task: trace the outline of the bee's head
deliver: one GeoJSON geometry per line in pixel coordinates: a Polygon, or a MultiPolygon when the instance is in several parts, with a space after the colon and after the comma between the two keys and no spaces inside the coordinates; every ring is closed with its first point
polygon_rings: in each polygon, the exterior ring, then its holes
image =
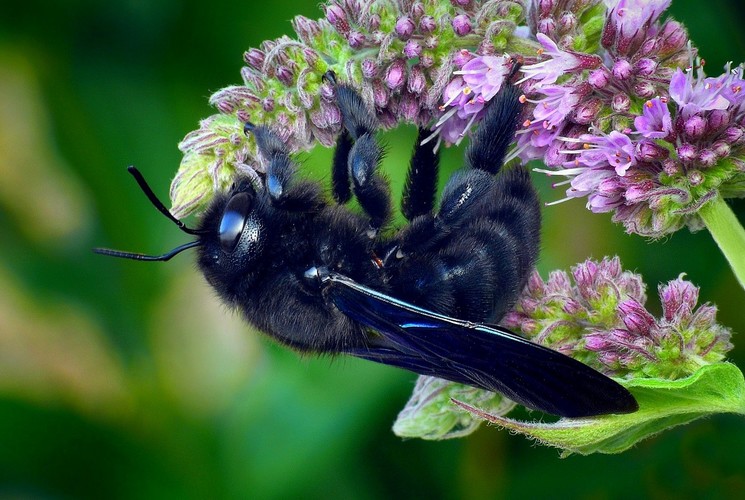
{"type": "Polygon", "coordinates": [[[205,212],[198,229],[199,254],[198,264],[212,286],[227,285],[234,280],[244,280],[260,267],[258,263],[263,256],[267,241],[267,233],[265,197],[258,195],[250,179],[238,178],[229,191],[217,195],[205,212]]]}
{"type": "Polygon", "coordinates": [[[199,252],[198,264],[208,280],[214,286],[225,286],[235,279],[246,278],[263,254],[266,241],[266,225],[261,215],[265,210],[263,197],[259,196],[248,178],[238,179],[229,191],[217,195],[206,211],[198,228],[190,228],[174,217],[152,191],[139,171],[131,166],[128,170],[154,206],[187,234],[193,235],[197,238],[164,254],[155,256],[95,247],[94,252],[115,257],[147,261],[166,261],[187,249],[197,247],[199,252]]]}

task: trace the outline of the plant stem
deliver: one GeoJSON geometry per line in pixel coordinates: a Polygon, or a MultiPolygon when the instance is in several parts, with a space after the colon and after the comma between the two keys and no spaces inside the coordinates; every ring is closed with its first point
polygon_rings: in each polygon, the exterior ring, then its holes
{"type": "Polygon", "coordinates": [[[719,195],[703,206],[699,212],[707,228],[725,256],[741,286],[745,289],[745,231],[724,199],[719,195]]]}

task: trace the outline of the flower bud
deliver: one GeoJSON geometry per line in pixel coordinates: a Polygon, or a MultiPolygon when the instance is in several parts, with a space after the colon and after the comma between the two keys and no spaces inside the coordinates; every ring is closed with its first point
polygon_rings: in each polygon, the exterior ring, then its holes
{"type": "Polygon", "coordinates": [[[411,14],[414,19],[418,19],[422,17],[424,15],[425,9],[425,8],[422,2],[418,1],[412,5],[411,10],[411,14]]]}
{"type": "Polygon", "coordinates": [[[606,337],[605,332],[595,333],[589,334],[584,337],[586,349],[594,352],[603,351],[610,349],[613,345],[606,337]]]}
{"type": "Polygon", "coordinates": [[[250,66],[258,70],[261,70],[263,66],[265,56],[264,52],[255,48],[253,48],[248,51],[244,53],[244,61],[250,66]]]}
{"type": "Polygon", "coordinates": [[[538,26],[538,32],[546,35],[550,38],[555,38],[557,34],[556,22],[551,18],[544,18],[539,21],[538,26]]]}
{"type": "Polygon", "coordinates": [[[316,37],[321,34],[322,30],[317,21],[298,15],[292,21],[293,28],[302,42],[308,45],[312,45],[316,37]]]}
{"type": "Polygon", "coordinates": [[[668,283],[659,287],[659,292],[662,303],[664,317],[669,321],[674,320],[680,313],[683,308],[690,310],[694,308],[698,300],[699,289],[690,282],[679,278],[668,283]]]}
{"type": "Polygon", "coordinates": [[[691,319],[691,326],[696,329],[704,331],[713,329],[716,325],[716,317],[717,307],[705,304],[700,306],[691,319]]]}
{"type": "Polygon", "coordinates": [[[328,128],[333,128],[341,124],[341,113],[338,107],[334,104],[322,100],[320,108],[323,115],[323,121],[328,128]]]}
{"type": "Polygon", "coordinates": [[[379,15],[377,14],[373,14],[369,17],[368,22],[368,29],[371,31],[377,31],[380,27],[381,20],[379,15]]]}
{"type": "Polygon", "coordinates": [[[619,355],[614,352],[602,352],[598,357],[599,361],[603,364],[607,366],[612,369],[617,368],[619,364],[619,355]]]}
{"type": "Polygon", "coordinates": [[[704,166],[710,167],[716,164],[718,160],[717,154],[713,150],[709,148],[703,148],[699,153],[699,163],[704,166]]]}
{"type": "Polygon", "coordinates": [[[292,70],[286,66],[279,66],[276,70],[275,75],[278,80],[286,86],[290,86],[294,85],[294,74],[292,70]]]}
{"type": "Polygon", "coordinates": [[[578,301],[571,299],[567,299],[562,306],[562,310],[565,314],[572,315],[577,315],[582,309],[582,305],[578,301]]]}
{"type": "Polygon", "coordinates": [[[526,285],[526,289],[528,293],[532,296],[542,296],[543,294],[544,283],[538,272],[534,270],[529,276],[526,285]]]}
{"type": "Polygon", "coordinates": [[[406,42],[403,52],[406,57],[412,59],[420,56],[422,52],[422,48],[420,44],[414,40],[411,39],[406,42]]]}
{"type": "Polygon", "coordinates": [[[693,161],[697,158],[697,152],[696,147],[689,143],[684,143],[677,147],[676,151],[679,159],[685,163],[689,163],[693,161]]]}
{"type": "Polygon", "coordinates": [[[584,124],[590,124],[596,119],[603,105],[603,101],[598,98],[592,98],[579,103],[573,112],[572,118],[575,123],[584,124]]]}
{"type": "Polygon", "coordinates": [[[456,7],[465,7],[469,5],[470,4],[470,0],[451,0],[451,4],[456,7]]]}
{"type": "Polygon", "coordinates": [[[634,84],[634,93],[637,97],[644,98],[650,98],[656,94],[657,90],[651,82],[647,81],[639,81],[634,84]]]}
{"type": "Polygon", "coordinates": [[[397,20],[395,27],[395,31],[399,38],[403,40],[408,40],[411,36],[415,29],[415,25],[413,21],[407,16],[403,16],[397,20]]]}
{"type": "Polygon", "coordinates": [[[629,96],[622,93],[620,93],[613,96],[611,105],[614,111],[619,113],[623,113],[627,112],[630,108],[631,104],[631,100],[629,96]]]}
{"type": "Polygon", "coordinates": [[[427,80],[425,75],[420,65],[416,65],[411,68],[407,85],[408,90],[413,94],[417,95],[424,91],[426,87],[427,80]]]}
{"type": "Polygon", "coordinates": [[[618,59],[614,64],[612,69],[612,73],[615,78],[619,80],[623,81],[629,78],[632,74],[633,69],[631,65],[627,60],[623,59],[618,59]]]}
{"type": "Polygon", "coordinates": [[[566,272],[562,271],[551,271],[546,285],[546,294],[566,294],[570,293],[572,288],[569,276],[566,272]]]}
{"type": "Polygon", "coordinates": [[[464,36],[470,33],[472,28],[470,20],[468,16],[464,14],[460,14],[462,15],[455,16],[452,21],[452,27],[456,35],[460,36],[464,36]]]}
{"type": "Polygon", "coordinates": [[[680,174],[681,170],[680,165],[674,160],[670,158],[664,160],[662,164],[663,166],[663,170],[666,174],[670,176],[674,176],[680,174]]]}
{"type": "Polygon", "coordinates": [[[235,105],[233,102],[225,100],[221,100],[216,102],[215,106],[221,113],[225,114],[229,114],[233,113],[236,109],[235,105]]]}
{"type": "Polygon", "coordinates": [[[395,59],[389,66],[386,72],[385,81],[387,86],[392,90],[397,90],[401,88],[406,78],[406,64],[404,60],[400,59],[395,59]]]}
{"type": "Polygon", "coordinates": [[[698,170],[690,170],[687,175],[687,179],[692,186],[698,186],[703,182],[704,178],[703,174],[698,170]]]}
{"type": "Polygon", "coordinates": [[[660,51],[660,56],[668,55],[677,52],[685,47],[688,41],[688,37],[685,29],[679,22],[672,20],[668,20],[663,26],[659,35],[659,39],[661,40],[660,51]]]}
{"type": "Polygon", "coordinates": [[[625,200],[630,203],[637,203],[649,199],[652,194],[652,191],[655,185],[650,181],[643,181],[632,184],[625,190],[624,196],[625,200]]]}
{"type": "Polygon", "coordinates": [[[390,92],[386,86],[379,81],[375,81],[373,84],[373,100],[376,107],[382,108],[386,107],[388,104],[390,96],[390,92]]]}
{"type": "Polygon", "coordinates": [[[354,49],[360,49],[365,45],[366,39],[365,35],[358,31],[350,31],[346,37],[350,47],[354,49]]]}
{"type": "Polygon", "coordinates": [[[558,27],[559,32],[561,35],[573,32],[577,26],[577,18],[572,12],[566,12],[562,14],[559,20],[558,27]]]}
{"type": "Polygon", "coordinates": [[[334,101],[335,93],[334,86],[329,82],[323,82],[319,88],[319,93],[323,101],[324,100],[330,102],[334,101]]]}
{"type": "Polygon", "coordinates": [[[624,324],[629,331],[637,334],[644,335],[648,334],[650,330],[656,323],[655,319],[641,304],[634,300],[627,300],[620,303],[618,307],[619,314],[624,324]]]}
{"type": "Polygon", "coordinates": [[[378,73],[378,63],[373,59],[367,58],[362,61],[361,66],[363,77],[367,79],[372,79],[376,77],[378,73]]]}
{"type": "Polygon", "coordinates": [[[657,67],[657,63],[653,60],[649,58],[642,58],[634,63],[633,69],[636,74],[642,76],[650,76],[654,74],[657,67]]]}
{"type": "Polygon", "coordinates": [[[330,24],[334,25],[342,20],[346,21],[346,16],[341,6],[332,3],[332,4],[326,6],[326,18],[330,24]]]}
{"type": "Polygon", "coordinates": [[[419,29],[424,35],[434,32],[437,27],[437,24],[434,18],[430,16],[423,16],[419,22],[419,29]]]}
{"type": "Polygon", "coordinates": [[[710,131],[713,132],[717,131],[722,128],[730,122],[731,118],[730,112],[728,110],[718,109],[714,109],[709,112],[707,119],[710,131]]]}
{"type": "Polygon", "coordinates": [[[247,87],[251,88],[255,91],[260,92],[264,90],[266,84],[262,76],[258,75],[256,71],[247,66],[245,66],[240,70],[241,76],[247,87]]]}
{"type": "Polygon", "coordinates": [[[398,108],[399,119],[408,122],[415,122],[419,114],[419,106],[416,98],[410,94],[404,93],[401,98],[398,108]]]}
{"type": "Polygon", "coordinates": [[[608,84],[610,80],[610,75],[605,68],[600,68],[589,73],[588,78],[588,82],[593,87],[597,89],[601,89],[605,88],[608,84]]]}
{"type": "Polygon", "coordinates": [[[712,149],[718,158],[724,158],[729,156],[731,152],[731,147],[724,141],[720,140],[712,143],[712,149]]]}
{"type": "Polygon", "coordinates": [[[685,133],[691,138],[696,139],[701,137],[706,133],[707,125],[706,120],[702,116],[698,115],[694,115],[685,121],[684,126],[685,133]]]}
{"type": "MultiPolygon", "coordinates": [[[[537,5],[538,3],[538,17],[543,18],[548,17],[552,15],[555,4],[555,0],[538,0],[537,5]]],[[[533,2],[534,6],[536,2],[533,2]]]]}
{"type": "Polygon", "coordinates": [[[732,145],[738,144],[742,141],[744,134],[743,128],[735,125],[730,127],[726,129],[723,135],[723,139],[728,143],[732,145]]]}
{"type": "Polygon", "coordinates": [[[272,97],[268,97],[262,100],[262,108],[265,112],[269,112],[273,111],[275,106],[275,102],[273,98],[272,97]]]}
{"type": "Polygon", "coordinates": [[[647,38],[642,44],[640,48],[637,52],[636,56],[641,57],[654,56],[659,48],[660,42],[658,38],[647,38]]]}
{"type": "Polygon", "coordinates": [[[309,68],[315,68],[317,63],[319,62],[320,58],[319,54],[314,50],[308,47],[303,49],[303,56],[305,61],[309,68]]]}
{"type": "Polygon", "coordinates": [[[669,151],[665,148],[651,141],[644,140],[638,143],[636,157],[643,161],[653,161],[665,159],[669,157],[669,151]]]}

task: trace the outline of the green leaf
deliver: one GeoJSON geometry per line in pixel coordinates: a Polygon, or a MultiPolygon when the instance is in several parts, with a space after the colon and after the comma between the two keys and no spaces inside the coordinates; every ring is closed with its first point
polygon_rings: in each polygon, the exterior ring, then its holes
{"type": "Polygon", "coordinates": [[[669,428],[690,422],[698,418],[717,413],[737,413],[745,416],[745,380],[742,373],[735,365],[728,363],[718,363],[704,366],[687,378],[675,380],[653,379],[636,379],[620,381],[636,398],[640,407],[637,412],[623,415],[611,415],[582,419],[561,419],[555,423],[523,422],[492,414],[457,400],[452,400],[472,414],[510,430],[519,432],[544,444],[561,448],[565,454],[619,453],[628,449],[640,441],[669,428]]]}

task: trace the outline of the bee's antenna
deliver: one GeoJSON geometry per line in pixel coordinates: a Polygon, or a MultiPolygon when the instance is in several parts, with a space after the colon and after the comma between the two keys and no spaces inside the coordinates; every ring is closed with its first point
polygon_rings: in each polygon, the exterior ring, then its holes
{"type": "Polygon", "coordinates": [[[126,252],[104,248],[94,248],[93,252],[98,254],[128,259],[144,261],[167,261],[183,251],[200,245],[200,241],[196,240],[177,247],[165,254],[157,256],[154,256],[137,253],[126,252]]]}
{"type": "MultiPolygon", "coordinates": [[[[171,213],[157,197],[147,183],[143,176],[135,166],[129,166],[127,170],[135,179],[141,189],[155,207],[164,215],[173,222],[184,232],[188,234],[195,235],[203,234],[206,232],[191,228],[186,225],[171,214],[171,213]]],[[[166,259],[154,259],[157,260],[168,260],[166,259]]],[[[141,259],[145,261],[149,259],[141,259]]]]}

